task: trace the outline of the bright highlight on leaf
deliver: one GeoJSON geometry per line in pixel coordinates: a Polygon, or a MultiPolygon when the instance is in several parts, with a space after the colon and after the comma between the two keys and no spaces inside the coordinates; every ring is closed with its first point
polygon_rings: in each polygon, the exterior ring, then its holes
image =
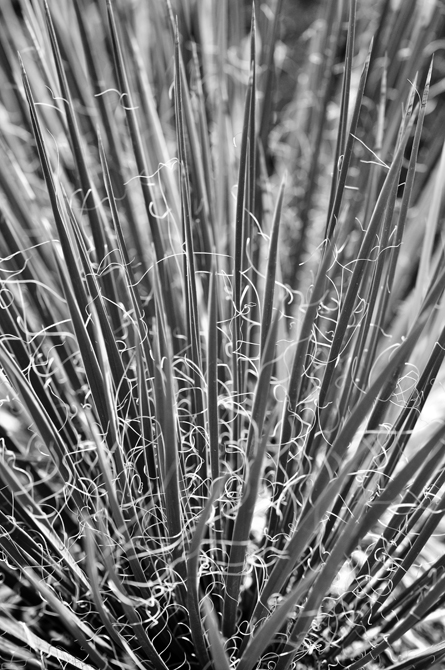
{"type": "Polygon", "coordinates": [[[445,664],[444,578],[445,448],[442,365],[445,354],[445,258],[442,235],[445,128],[443,99],[442,3],[347,0],[236,2],[229,0],[1,0],[0,13],[0,655],[4,669],[228,670],[439,669],[445,664]]]}

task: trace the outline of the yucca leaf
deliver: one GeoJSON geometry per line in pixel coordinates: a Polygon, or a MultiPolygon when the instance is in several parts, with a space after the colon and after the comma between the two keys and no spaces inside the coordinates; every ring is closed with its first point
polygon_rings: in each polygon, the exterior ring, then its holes
{"type": "Polygon", "coordinates": [[[367,260],[384,212],[391,194],[397,186],[396,181],[398,175],[403,154],[412,126],[412,121],[410,121],[398,149],[384,183],[371,219],[361,245],[344,300],[332,343],[320,390],[318,403],[320,407],[324,406],[328,389],[340,351],[359,288],[367,260]]]}
{"type": "MultiPolygon", "coordinates": [[[[318,271],[303,321],[288,383],[287,399],[283,406],[283,413],[280,438],[280,450],[276,465],[276,478],[274,488],[273,500],[276,505],[281,495],[287,469],[290,442],[294,425],[298,420],[295,415],[295,410],[303,380],[303,372],[311,342],[311,338],[315,320],[326,286],[326,273],[333,260],[334,250],[334,242],[327,240],[325,252],[318,271]]],[[[268,525],[271,539],[277,534],[278,512],[274,504],[271,509],[268,525]]]]}
{"type": "MultiPolygon", "coordinates": [[[[279,593],[293,570],[304,548],[319,530],[319,524],[335,500],[345,481],[353,470],[357,462],[357,454],[347,460],[337,477],[331,480],[328,485],[315,503],[299,523],[295,533],[285,547],[284,551],[276,555],[273,568],[270,573],[262,591],[257,605],[252,616],[252,622],[260,621],[268,612],[267,603],[274,593],[279,593]]],[[[312,575],[315,579],[316,570],[312,575]]]]}
{"type": "MultiPolygon", "coordinates": [[[[369,586],[373,583],[372,578],[381,566],[376,561],[377,556],[384,546],[391,548],[386,550],[389,559],[395,552],[396,548],[402,543],[401,539],[394,541],[394,536],[403,529],[403,536],[408,537],[417,520],[429,505],[429,498],[419,506],[415,505],[417,492],[430,476],[436,465],[431,458],[426,460],[427,465],[423,467],[413,486],[409,488],[404,499],[399,506],[378,542],[372,555],[363,565],[357,574],[354,581],[345,597],[336,605],[336,613],[340,613],[343,608],[350,608],[354,599],[354,585],[358,584],[365,575],[369,575],[369,586]],[[406,522],[407,516],[411,517],[409,526],[406,522]],[[406,513],[411,504],[412,512],[406,513]]],[[[396,588],[411,566],[413,561],[434,531],[440,521],[442,514],[444,498],[436,506],[418,534],[411,546],[403,557],[398,556],[398,566],[395,570],[390,566],[392,586],[396,588]]],[[[355,598],[354,609],[359,614],[355,626],[351,627],[343,643],[347,647],[364,629],[379,624],[380,616],[378,611],[391,594],[387,591],[382,593],[373,603],[369,604],[366,595],[368,588],[364,588],[359,598],[355,598]]],[[[439,429],[428,442],[426,449],[430,448],[435,449],[435,460],[441,459],[443,455],[436,449],[443,439],[443,429],[439,429]]],[[[431,489],[431,496],[441,487],[445,479],[445,472],[442,466],[442,474],[437,477],[437,483],[431,489]]],[[[385,575],[381,575],[381,581],[385,580],[385,575]]]]}
{"type": "MultiPolygon", "coordinates": [[[[122,360],[118,350],[115,337],[110,322],[102,292],[91,264],[79,225],[74,216],[73,212],[68,209],[69,203],[67,203],[67,207],[75,237],[77,242],[77,246],[89,291],[100,330],[104,343],[106,351],[106,357],[117,394],[118,402],[122,405],[126,404],[130,406],[129,410],[130,414],[134,413],[131,407],[132,403],[131,390],[127,378],[122,360]]],[[[110,304],[110,298],[106,303],[110,304]]]]}
{"type": "MultiPolygon", "coordinates": [[[[152,438],[152,430],[150,420],[150,399],[148,391],[151,386],[146,378],[148,372],[151,381],[154,377],[153,356],[150,339],[139,292],[124,238],[111,182],[108,164],[100,137],[99,138],[99,149],[101,164],[104,176],[105,186],[110,206],[113,227],[117,234],[118,245],[125,271],[127,289],[130,295],[135,322],[134,328],[137,334],[138,385],[139,393],[138,392],[140,419],[140,426],[145,447],[145,461],[150,464],[150,471],[155,472],[157,468],[152,449],[148,444],[152,438]]],[[[145,487],[146,475],[142,469],[141,479],[145,487]]]]}
{"type": "Polygon", "coordinates": [[[14,651],[13,656],[23,651],[23,656],[27,661],[32,663],[34,661],[37,666],[41,668],[41,661],[37,659],[37,654],[39,659],[43,654],[48,658],[56,658],[59,662],[69,664],[80,670],[95,670],[93,666],[82,661],[71,654],[66,652],[51,644],[34,634],[24,622],[19,623],[5,617],[0,617],[0,628],[4,634],[10,635],[20,642],[14,651]],[[23,641],[33,650],[36,655],[35,659],[27,657],[22,647],[23,641]]]}
{"type": "Polygon", "coordinates": [[[310,212],[312,208],[317,187],[324,133],[331,90],[334,64],[341,39],[344,0],[339,0],[335,2],[327,3],[326,8],[321,10],[321,16],[319,32],[321,33],[318,39],[314,39],[314,44],[308,66],[308,85],[309,91],[307,92],[315,102],[306,119],[307,132],[311,140],[311,155],[300,213],[301,219],[301,227],[297,245],[292,251],[292,259],[297,269],[299,267],[305,248],[310,212]]]}
{"type": "Polygon", "coordinates": [[[440,185],[442,184],[445,174],[445,143],[442,151],[437,173],[429,211],[428,219],[426,223],[425,234],[423,240],[422,250],[417,278],[414,298],[413,303],[413,314],[417,313],[420,307],[428,282],[429,269],[431,268],[431,257],[434,239],[436,231],[441,203],[441,198],[442,194],[440,185]]]}
{"type": "MultiPolygon", "coordinates": [[[[207,358],[206,378],[207,388],[207,431],[211,481],[215,482],[220,478],[223,456],[220,441],[218,394],[219,377],[218,372],[218,325],[217,321],[218,309],[218,289],[217,284],[218,280],[216,258],[216,251],[212,258],[212,270],[210,278],[208,313],[207,358]]],[[[223,551],[222,547],[223,537],[223,526],[220,501],[215,502],[217,508],[214,525],[214,538],[218,560],[223,563],[223,551]]]]}
{"type": "MultiPolygon", "coordinates": [[[[279,602],[272,614],[261,624],[252,636],[240,660],[240,670],[252,670],[277,633],[282,627],[295,605],[304,595],[306,591],[312,584],[316,576],[316,571],[306,575],[305,582],[299,584],[279,602]]],[[[267,604],[263,603],[264,609],[267,609],[267,604]]]]}
{"type": "Polygon", "coordinates": [[[445,655],[445,643],[438,643],[427,648],[427,650],[416,653],[412,653],[407,660],[389,666],[388,670],[412,670],[432,668],[434,667],[439,668],[442,661],[445,655]]]}
{"type": "Polygon", "coordinates": [[[241,503],[237,512],[233,533],[231,539],[231,546],[227,574],[225,593],[223,617],[223,632],[226,637],[231,637],[235,629],[237,604],[252,520],[258,495],[259,483],[261,471],[268,435],[267,429],[263,435],[263,428],[266,417],[266,407],[273,364],[279,316],[278,312],[268,333],[255,395],[246,447],[246,473],[241,496],[241,503]]]}
{"type": "Polygon", "coordinates": [[[85,528],[86,552],[87,565],[87,569],[90,581],[93,599],[98,612],[104,626],[108,634],[118,647],[122,648],[130,657],[135,666],[142,670],[143,664],[133,651],[123,636],[118,633],[118,623],[113,616],[104,606],[100,588],[99,577],[95,557],[96,550],[93,536],[93,532],[89,525],[88,521],[85,521],[85,528]]]}
{"type": "Polygon", "coordinates": [[[63,66],[60,52],[49,8],[46,0],[44,0],[44,4],[49,34],[57,71],[62,97],[61,99],[64,104],[70,142],[75,160],[83,197],[90,221],[95,243],[96,252],[99,260],[105,257],[106,250],[102,224],[94,195],[95,191],[88,174],[88,171],[81,143],[79,131],[76,119],[74,114],[70,91],[63,66]]]}
{"type": "Polygon", "coordinates": [[[199,337],[199,322],[195,257],[192,230],[191,199],[188,175],[188,164],[184,118],[183,91],[184,78],[182,72],[179,44],[179,36],[176,28],[175,39],[175,99],[181,183],[181,200],[186,258],[185,263],[185,271],[187,303],[188,332],[193,381],[193,399],[192,412],[195,416],[196,429],[194,431],[197,452],[200,463],[198,474],[203,482],[207,479],[207,459],[203,437],[204,430],[203,419],[202,383],[200,371],[202,366],[199,337]]]}
{"type": "MultiPolygon", "coordinates": [[[[366,201],[364,213],[364,221],[367,222],[370,218],[373,209],[375,205],[377,193],[379,176],[380,175],[382,166],[380,156],[382,148],[384,133],[386,108],[388,91],[387,90],[387,78],[388,64],[386,56],[385,58],[381,78],[379,102],[377,112],[376,128],[375,132],[374,143],[371,159],[370,172],[369,178],[370,182],[370,186],[369,190],[366,194],[366,201]],[[373,156],[378,160],[372,160],[373,156]]],[[[371,52],[371,61],[373,56],[371,52]]]]}
{"type": "Polygon", "coordinates": [[[53,212],[65,257],[69,269],[69,273],[75,295],[76,301],[65,278],[63,272],[55,254],[56,265],[59,269],[61,279],[74,327],[79,343],[93,396],[104,431],[108,423],[108,414],[103,401],[103,381],[102,374],[99,368],[93,345],[89,336],[85,322],[81,314],[82,308],[87,315],[88,300],[83,287],[83,281],[81,277],[72,251],[72,247],[61,212],[56,192],[37,117],[34,110],[34,104],[26,73],[23,68],[23,73],[25,90],[30,108],[33,127],[38,147],[53,212]]]}
{"type": "Polygon", "coordinates": [[[206,626],[207,633],[212,650],[212,660],[215,670],[230,670],[230,662],[224,647],[223,639],[218,629],[218,625],[216,617],[208,598],[204,598],[203,602],[203,606],[205,617],[203,621],[205,628],[206,626]]]}
{"type": "Polygon", "coordinates": [[[264,436],[256,438],[256,451],[253,455],[249,465],[248,474],[242,489],[242,498],[237,514],[231,541],[231,546],[227,568],[227,575],[223,615],[223,632],[227,638],[232,636],[236,625],[236,618],[239,594],[245,566],[245,561],[249,543],[251,528],[260,486],[260,477],[269,434],[267,428],[264,436]]]}
{"type": "MultiPolygon", "coordinates": [[[[63,409],[57,405],[34,366],[29,366],[29,350],[33,350],[33,355],[37,357],[41,343],[37,345],[33,342],[25,343],[22,338],[24,334],[19,325],[23,318],[16,306],[16,300],[6,303],[2,296],[0,302],[2,326],[4,337],[8,342],[8,347],[22,371],[26,371],[27,378],[34,392],[41,402],[52,422],[68,445],[72,445],[76,443],[77,438],[72,426],[66,423],[63,409]]],[[[58,389],[56,393],[60,392],[59,386],[54,379],[52,389],[58,389]]],[[[3,287],[6,292],[8,284],[2,282],[3,287]]],[[[2,218],[0,214],[0,223],[2,218]]]]}
{"type": "MultiPolygon", "coordinates": [[[[54,532],[49,521],[44,512],[35,502],[20,482],[12,466],[8,464],[3,453],[0,458],[0,480],[3,485],[0,489],[0,495],[3,500],[2,507],[7,503],[10,508],[9,514],[16,517],[36,534],[42,537],[70,573],[70,579],[80,586],[84,591],[88,589],[88,583],[84,574],[60,539],[54,532]]],[[[58,565],[48,555],[47,561],[52,563],[54,570],[59,571],[58,565]]],[[[67,582],[68,588],[70,584],[62,571],[58,577],[67,582]]],[[[35,544],[30,535],[29,543],[35,544]]],[[[17,524],[17,529],[20,533],[20,528],[17,524]]]]}
{"type": "MultiPolygon", "coordinates": [[[[385,448],[389,454],[387,463],[381,475],[382,480],[391,477],[404,450],[414,427],[418,416],[424,407],[429,396],[445,355],[443,348],[445,341],[445,330],[443,329],[419,380],[394,424],[393,434],[388,437],[385,448]]],[[[379,421],[380,413],[376,407],[366,427],[372,432],[379,421]]],[[[370,479],[368,474],[365,480],[366,485],[370,484],[370,479]]]]}
{"type": "MultiPolygon", "coordinates": [[[[105,380],[95,351],[88,333],[77,303],[67,280],[64,275],[64,270],[60,262],[55,254],[56,266],[58,268],[62,282],[64,294],[68,305],[73,326],[79,345],[81,355],[85,365],[85,370],[92,393],[93,401],[98,413],[102,428],[106,434],[108,424],[110,419],[104,396],[104,388],[105,380]]],[[[95,337],[97,344],[98,333],[95,337]]]]}
{"type": "MultiPolygon", "coordinates": [[[[433,4],[427,9],[432,10],[429,21],[422,20],[420,15],[424,7],[413,2],[406,2],[403,6],[398,8],[397,22],[393,29],[392,37],[388,42],[388,56],[390,60],[393,56],[398,44],[402,44],[403,39],[407,39],[407,33],[411,32],[411,38],[413,47],[409,56],[396,76],[401,77],[398,92],[397,99],[393,100],[388,110],[388,116],[391,120],[385,132],[383,155],[387,154],[396,133],[402,112],[400,101],[404,99],[411,85],[411,79],[408,71],[411,75],[418,69],[418,65],[422,59],[421,55],[427,44],[434,27],[434,23],[437,18],[437,7],[433,4]],[[417,23],[412,21],[415,16],[417,23]]],[[[388,82],[390,88],[393,84],[394,71],[388,82]]]]}
{"type": "Polygon", "coordinates": [[[74,590],[74,586],[59,566],[55,558],[50,555],[45,555],[40,545],[30,536],[29,532],[24,531],[13,517],[7,517],[5,513],[0,510],[0,519],[1,525],[7,537],[3,541],[3,549],[8,557],[11,564],[15,564],[16,568],[20,569],[22,565],[32,565],[37,567],[44,579],[48,580],[52,579],[58,582],[58,589],[67,599],[71,599],[74,590]],[[43,557],[45,558],[45,565],[40,567],[43,557]]]}
{"type": "Polygon", "coordinates": [[[271,323],[274,301],[278,248],[278,237],[280,228],[281,212],[283,203],[286,174],[281,182],[276,204],[274,215],[270,240],[269,251],[263,302],[263,310],[261,326],[261,347],[260,351],[263,352],[265,347],[267,337],[271,323]]]}
{"type": "MultiPolygon", "coordinates": [[[[239,401],[239,393],[242,387],[242,367],[239,352],[242,345],[241,310],[242,310],[241,299],[243,284],[243,276],[245,249],[244,241],[245,211],[245,198],[247,177],[246,172],[248,160],[248,144],[249,122],[251,107],[250,101],[252,94],[253,79],[251,74],[248,85],[246,95],[242,136],[241,143],[237,193],[233,258],[233,282],[234,286],[233,323],[233,373],[234,396],[234,403],[239,401]]],[[[237,439],[238,429],[237,424],[239,419],[234,419],[235,439],[237,439]]]]}
{"type": "MultiPolygon", "coordinates": [[[[140,646],[143,652],[146,657],[156,670],[166,670],[166,666],[163,660],[155,648],[152,641],[148,635],[146,630],[141,621],[140,616],[135,607],[137,601],[128,594],[118,574],[116,567],[118,567],[113,565],[109,550],[110,543],[108,540],[106,544],[102,543],[105,548],[103,555],[104,561],[108,569],[109,576],[115,588],[116,593],[126,617],[132,628],[140,646]]],[[[104,533],[103,521],[99,518],[102,534],[106,536],[104,533]]],[[[156,623],[156,629],[161,622],[161,616],[156,623]]],[[[175,646],[172,640],[171,647],[175,646]]]]}
{"type": "Polygon", "coordinates": [[[369,651],[357,661],[348,665],[346,670],[358,670],[363,667],[383,652],[388,646],[392,644],[411,628],[419,622],[428,610],[445,592],[445,577],[442,577],[420,602],[411,610],[406,619],[397,625],[389,634],[384,636],[384,639],[376,644],[371,651],[369,651]]]}
{"type": "Polygon", "coordinates": [[[143,63],[141,51],[138,42],[131,34],[128,42],[130,55],[134,63],[134,73],[139,84],[138,89],[140,93],[141,103],[144,113],[141,123],[145,122],[146,130],[144,134],[149,133],[150,144],[153,148],[159,166],[163,167],[162,173],[162,177],[165,182],[168,189],[168,194],[167,199],[175,221],[180,219],[180,196],[177,183],[174,177],[173,172],[169,165],[171,159],[164,132],[158,112],[155,98],[150,81],[143,63]]]}
{"type": "Polygon", "coordinates": [[[207,408],[209,444],[210,466],[212,481],[216,481],[220,475],[220,457],[219,438],[218,415],[218,344],[217,321],[218,307],[217,303],[218,293],[217,283],[218,279],[215,253],[212,260],[212,271],[210,281],[208,315],[207,358],[207,392],[208,404],[207,408]]]}
{"type": "Polygon", "coordinates": [[[80,310],[86,313],[88,301],[87,297],[83,288],[83,281],[79,274],[73,252],[71,242],[64,223],[59,201],[57,194],[50,163],[46,150],[37,115],[35,109],[35,105],[28,78],[22,62],[21,61],[22,69],[23,83],[28,104],[31,116],[31,120],[40,160],[49,195],[54,218],[62,247],[69,270],[70,276],[73,282],[73,287],[80,310]]]}
{"type": "MultiPolygon", "coordinates": [[[[395,574],[392,574],[391,578],[395,588],[403,578],[415,560],[420,554],[421,550],[432,536],[435,530],[439,524],[445,512],[445,499],[443,496],[438,505],[433,508],[429,517],[422,527],[412,545],[400,561],[400,565],[395,574]]],[[[379,612],[378,610],[387,598],[383,597],[378,599],[373,605],[370,615],[370,621],[374,621],[383,617],[383,609],[379,612]]]]}
{"type": "Polygon", "coordinates": [[[143,347],[145,354],[145,362],[152,378],[153,374],[152,352],[146,325],[143,316],[144,312],[139,291],[124,237],[114,194],[107,160],[100,136],[99,137],[99,150],[105,185],[106,190],[110,206],[112,223],[117,235],[119,250],[121,254],[125,272],[127,278],[126,285],[131,297],[132,306],[137,320],[137,326],[140,342],[143,347]]]}
{"type": "Polygon", "coordinates": [[[213,480],[213,485],[210,497],[208,498],[201,514],[190,544],[187,561],[187,599],[191,628],[191,633],[199,660],[204,667],[211,662],[208,651],[205,638],[203,632],[200,611],[199,568],[199,556],[208,520],[217,499],[221,494],[224,483],[223,479],[213,480]]]}
{"type": "Polygon", "coordinates": [[[77,488],[78,484],[78,478],[75,466],[65,446],[62,442],[57,431],[52,424],[45,410],[29,385],[22,372],[5,348],[4,342],[0,341],[0,357],[1,363],[7,374],[12,385],[19,391],[27,409],[35,424],[37,430],[49,451],[65,485],[72,485],[71,494],[80,510],[83,506],[83,500],[77,488]]]}
{"type": "MultiPolygon", "coordinates": [[[[100,470],[100,480],[105,489],[111,517],[114,521],[115,527],[118,533],[123,540],[123,547],[128,560],[134,578],[140,585],[141,592],[148,595],[149,591],[146,585],[147,580],[141,560],[134,543],[132,533],[133,529],[125,517],[126,508],[119,504],[119,493],[123,493],[119,489],[119,483],[122,487],[122,478],[125,474],[122,462],[119,463],[119,457],[116,458],[119,464],[118,476],[121,475],[120,480],[114,476],[113,467],[114,464],[110,457],[110,452],[103,443],[101,437],[98,433],[97,429],[91,423],[90,427],[93,438],[100,470]]],[[[111,446],[118,450],[120,446],[115,444],[111,446]]],[[[91,514],[95,511],[91,509],[91,514]]]]}
{"type": "Polygon", "coordinates": [[[155,359],[155,380],[156,414],[161,430],[160,457],[163,491],[169,537],[168,543],[173,556],[178,562],[177,571],[184,572],[183,555],[184,544],[183,527],[180,494],[181,479],[180,470],[180,463],[177,451],[178,447],[176,405],[174,397],[173,374],[171,367],[171,349],[167,338],[166,325],[164,321],[165,310],[163,308],[164,300],[160,290],[156,271],[155,289],[157,328],[155,335],[154,355],[155,359]]]}
{"type": "MultiPolygon", "coordinates": [[[[357,430],[371,408],[372,404],[378,396],[380,403],[391,396],[398,378],[407,358],[414,347],[429,317],[429,313],[426,309],[421,315],[405,340],[396,351],[387,368],[383,370],[353,410],[328,451],[327,455],[313,488],[312,495],[313,500],[323,490],[326,483],[337,469],[342,458],[347,444],[349,444],[357,430]]],[[[444,287],[444,278],[436,283],[434,296],[437,300],[444,287]]]]}
{"type": "MultiPolygon", "coordinates": [[[[249,146],[247,177],[248,181],[247,185],[248,189],[246,199],[246,204],[249,212],[253,213],[256,211],[255,204],[255,198],[257,187],[256,179],[257,163],[257,140],[256,129],[257,89],[256,58],[256,20],[255,5],[253,2],[252,11],[250,33],[251,37],[250,44],[250,54],[252,85],[252,92],[250,97],[249,130],[248,142],[249,146]]],[[[252,246],[255,237],[251,217],[246,218],[246,226],[245,239],[250,238],[250,243],[252,246]]]]}
{"type": "MultiPolygon", "coordinates": [[[[180,105],[176,114],[177,124],[181,123],[183,128],[182,133],[184,145],[181,154],[186,149],[184,139],[187,135],[190,158],[186,161],[187,169],[191,174],[191,181],[194,187],[197,204],[197,210],[200,214],[200,236],[202,243],[202,252],[210,253],[214,240],[210,226],[210,214],[209,197],[207,191],[202,152],[195,121],[193,115],[189,89],[187,83],[179,45],[179,34],[176,32],[176,61],[175,65],[176,71],[176,85],[180,99],[180,105]]],[[[198,70],[196,76],[200,75],[198,70]]]]}
{"type": "Polygon", "coordinates": [[[216,7],[214,28],[216,36],[217,52],[217,59],[216,66],[218,78],[220,83],[215,92],[217,108],[216,125],[217,129],[216,138],[218,155],[220,159],[215,166],[216,186],[216,210],[217,218],[215,222],[219,229],[225,229],[225,238],[220,240],[218,234],[215,239],[216,250],[220,253],[227,253],[228,258],[232,258],[233,233],[227,224],[232,221],[232,211],[230,191],[232,182],[233,162],[231,148],[231,127],[229,111],[228,88],[226,66],[228,43],[228,0],[221,0],[216,7]]]}
{"type": "Polygon", "coordinates": [[[121,46],[119,38],[111,0],[107,0],[107,8],[111,38],[116,69],[116,74],[127,120],[133,150],[143,193],[147,217],[149,222],[154,246],[156,251],[156,257],[159,262],[164,258],[164,245],[159,228],[158,220],[153,214],[153,209],[154,201],[148,180],[149,174],[147,168],[145,156],[135,109],[129,86],[128,78],[126,73],[121,46]]]}
{"type": "MultiPolygon", "coordinates": [[[[296,653],[320,605],[324,595],[337,572],[340,565],[369,529],[373,527],[378,519],[387,509],[390,504],[414,475],[426,458],[433,457],[441,448],[443,444],[435,442],[429,442],[421,449],[397,476],[388,485],[385,490],[371,505],[365,513],[366,497],[357,511],[357,516],[353,515],[345,527],[336,544],[331,550],[329,557],[319,574],[314,584],[313,590],[303,609],[299,614],[286,643],[289,648],[286,654],[282,654],[278,666],[279,670],[283,670],[289,666],[292,660],[292,656],[296,653]]],[[[443,458],[443,454],[439,455],[443,458]]]]}
{"type": "MultiPolygon", "coordinates": [[[[152,241],[155,251],[155,257],[159,264],[159,275],[162,289],[167,297],[165,304],[168,322],[173,332],[183,333],[182,316],[180,312],[179,303],[174,297],[172,290],[174,282],[171,276],[170,264],[165,258],[165,241],[159,225],[155,202],[150,184],[146,158],[135,107],[130,89],[123,56],[121,44],[119,38],[111,0],[107,0],[107,12],[117,79],[120,91],[122,104],[125,112],[134,156],[143,195],[147,219],[150,227],[152,241]]],[[[171,235],[169,241],[174,242],[171,235]]],[[[173,342],[176,347],[175,337],[173,342]]]]}
{"type": "Polygon", "coordinates": [[[106,662],[95,644],[89,640],[94,640],[100,647],[109,646],[80,620],[78,616],[56,597],[50,588],[42,581],[38,579],[33,570],[25,566],[24,571],[26,577],[46,601],[60,617],[70,632],[83,648],[90,659],[98,668],[106,668],[106,662]]]}
{"type": "MultiPolygon", "coordinates": [[[[350,443],[358,428],[371,408],[387,379],[399,368],[401,361],[404,361],[418,337],[424,324],[418,323],[416,328],[395,353],[391,363],[391,367],[382,372],[362,399],[337,437],[329,452],[329,461],[322,467],[313,487],[311,498],[307,499],[306,508],[302,514],[302,519],[295,530],[294,535],[285,548],[286,556],[277,558],[275,564],[262,595],[262,601],[266,600],[284,584],[292,569],[305,546],[317,529],[317,520],[321,519],[334,499],[352,466],[359,456],[359,452],[354,456],[339,470],[339,475],[332,480],[332,473],[338,470],[344,456],[344,450],[350,443]],[[342,450],[339,454],[338,449],[342,450]]],[[[253,619],[261,618],[264,605],[259,605],[253,619]]]]}
{"type": "MultiPolygon", "coordinates": [[[[210,136],[209,119],[207,118],[206,107],[205,89],[204,82],[201,75],[201,68],[202,64],[199,58],[196,44],[193,41],[192,46],[193,51],[194,75],[195,93],[197,97],[198,111],[197,109],[198,143],[201,148],[201,152],[203,171],[203,175],[208,202],[208,212],[204,217],[203,224],[208,219],[212,232],[213,246],[217,245],[215,226],[215,186],[213,180],[214,173],[212,159],[212,152],[210,144],[210,136]]],[[[209,267],[210,265],[207,261],[205,266],[209,267]]],[[[212,246],[208,250],[212,252],[212,246]]]]}
{"type": "Polygon", "coordinates": [[[88,74],[94,93],[94,99],[97,105],[100,118],[107,141],[107,148],[111,157],[113,186],[118,198],[122,200],[134,244],[135,253],[139,263],[143,263],[144,258],[141,240],[133,210],[133,205],[130,196],[125,187],[125,181],[123,164],[124,160],[123,152],[115,126],[112,122],[111,106],[104,94],[103,85],[99,72],[100,68],[100,63],[95,53],[85,24],[84,13],[78,0],[74,0],[74,6],[87,67],[88,74]]]}
{"type": "MultiPolygon", "coordinates": [[[[338,142],[344,144],[344,151],[339,156],[340,165],[338,179],[336,186],[335,195],[332,201],[332,209],[330,209],[330,217],[326,229],[326,238],[331,236],[337,222],[345,188],[346,181],[352,157],[353,147],[359,119],[363,97],[365,89],[371,55],[372,51],[373,43],[371,40],[368,53],[367,58],[364,64],[359,84],[355,105],[348,135],[346,140],[342,139],[341,135],[344,131],[341,127],[338,142]]],[[[351,0],[352,5],[354,0],[351,0]]]]}
{"type": "MultiPolygon", "coordinates": [[[[71,341],[65,337],[64,331],[67,327],[64,309],[64,300],[56,277],[47,270],[51,263],[52,253],[43,258],[30,257],[27,252],[21,250],[19,240],[24,241],[22,235],[24,231],[18,231],[14,221],[7,217],[0,209],[0,226],[5,245],[9,252],[15,271],[20,271],[23,280],[26,284],[35,317],[39,320],[42,326],[42,331],[49,335],[63,365],[65,378],[80,397],[82,396],[79,380],[71,359],[75,349],[71,341]]],[[[10,340],[15,349],[15,354],[23,368],[23,360],[19,351],[23,349],[23,342],[20,334],[19,323],[27,321],[23,310],[18,310],[18,300],[8,303],[8,308],[3,310],[3,334],[9,334],[20,335],[10,340]]],[[[68,434],[72,433],[71,425],[66,425],[61,429],[68,434]]],[[[49,412],[49,406],[54,404],[50,398],[45,407],[49,412]]],[[[32,383],[40,384],[36,377],[32,383]]],[[[4,280],[3,286],[8,286],[8,281],[4,280]]],[[[42,394],[38,396],[45,402],[42,394]]],[[[30,374],[35,375],[31,369],[30,374]]]]}
{"type": "Polygon", "coordinates": [[[270,34],[263,42],[263,49],[262,66],[264,66],[264,82],[262,86],[263,100],[260,117],[260,121],[258,135],[262,145],[263,151],[266,152],[267,146],[267,140],[270,129],[270,122],[272,110],[273,94],[276,73],[274,61],[275,51],[279,30],[279,24],[282,13],[283,4],[283,0],[278,0],[275,6],[270,34]]]}
{"type": "MultiPolygon", "coordinates": [[[[347,123],[351,82],[352,64],[355,46],[356,18],[357,4],[356,0],[349,0],[349,13],[345,61],[342,84],[341,99],[341,103],[339,117],[339,125],[334,163],[334,170],[331,185],[330,201],[328,209],[328,218],[325,237],[329,237],[335,224],[334,215],[334,198],[338,198],[342,191],[338,186],[338,175],[337,171],[341,173],[342,163],[346,157],[347,127],[347,123]]],[[[358,121],[358,114],[361,104],[362,92],[358,94],[355,114],[358,121]]],[[[359,91],[363,88],[361,85],[359,91]]],[[[369,65],[369,60],[366,69],[369,65]]]]}

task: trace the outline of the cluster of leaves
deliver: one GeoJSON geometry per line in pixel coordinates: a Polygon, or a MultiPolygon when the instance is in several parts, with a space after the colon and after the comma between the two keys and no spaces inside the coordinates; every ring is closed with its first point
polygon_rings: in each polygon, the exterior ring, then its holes
{"type": "Polygon", "coordinates": [[[192,1],[42,0],[2,0],[0,7],[0,275],[2,402],[0,413],[0,652],[5,668],[211,668],[221,670],[390,667],[395,670],[439,667],[445,657],[444,641],[423,642],[415,626],[439,612],[445,603],[445,558],[438,538],[445,509],[445,425],[439,421],[419,430],[419,419],[441,369],[445,350],[445,263],[439,228],[445,163],[440,67],[428,58],[444,21],[440,2],[321,2],[320,17],[306,36],[308,59],[301,67],[295,99],[272,128],[282,0],[253,4],[249,36],[244,33],[245,6],[237,0],[192,1]],[[279,180],[283,162],[290,172],[279,180]]]}

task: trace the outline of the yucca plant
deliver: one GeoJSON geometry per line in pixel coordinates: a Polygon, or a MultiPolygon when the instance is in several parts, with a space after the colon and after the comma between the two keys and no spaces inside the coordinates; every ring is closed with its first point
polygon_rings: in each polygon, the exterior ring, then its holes
{"type": "Polygon", "coordinates": [[[301,9],[281,0],[245,4],[235,0],[4,0],[0,4],[0,144],[1,335],[0,486],[0,648],[3,668],[253,669],[359,668],[424,669],[445,667],[445,558],[441,538],[445,508],[445,431],[440,373],[445,351],[445,267],[441,231],[445,162],[441,54],[430,60],[443,27],[443,6],[434,0],[321,1],[318,17],[300,39],[295,96],[283,104],[284,73],[294,66],[284,55],[286,26],[301,9]]]}

